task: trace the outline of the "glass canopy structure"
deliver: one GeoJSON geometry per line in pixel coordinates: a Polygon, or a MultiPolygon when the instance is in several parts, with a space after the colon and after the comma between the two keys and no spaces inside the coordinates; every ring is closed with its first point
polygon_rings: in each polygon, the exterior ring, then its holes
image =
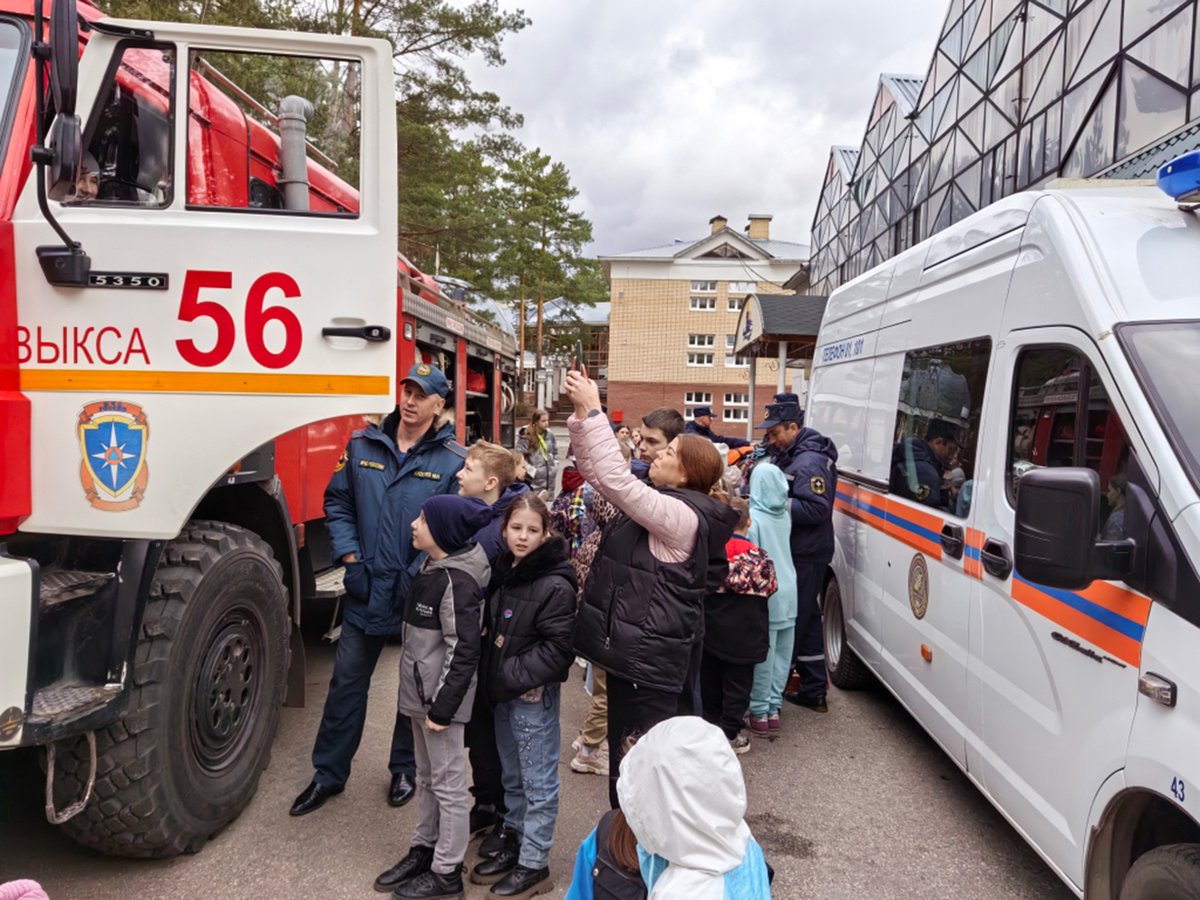
{"type": "Polygon", "coordinates": [[[1190,141],[1200,144],[1200,33],[1199,0],[952,0],[927,77],[882,75],[860,148],[833,147],[813,225],[808,292],[821,295],[1001,197],[1060,178],[1090,177],[1113,171],[1151,146],[1186,130],[1190,141]]]}

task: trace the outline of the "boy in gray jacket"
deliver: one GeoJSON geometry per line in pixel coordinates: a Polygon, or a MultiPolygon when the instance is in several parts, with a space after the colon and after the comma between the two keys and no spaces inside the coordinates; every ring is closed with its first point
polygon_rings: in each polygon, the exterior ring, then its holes
{"type": "Polygon", "coordinates": [[[461,867],[469,840],[469,799],[463,729],[470,717],[481,650],[481,625],[483,590],[491,576],[486,555],[470,538],[492,519],[490,507],[480,499],[442,494],[426,500],[412,525],[413,546],[429,555],[410,585],[403,612],[403,645],[400,658],[399,711],[411,717],[416,755],[419,819],[410,851],[401,861],[378,877],[375,888],[410,900],[460,897],[463,890],[461,867]]]}

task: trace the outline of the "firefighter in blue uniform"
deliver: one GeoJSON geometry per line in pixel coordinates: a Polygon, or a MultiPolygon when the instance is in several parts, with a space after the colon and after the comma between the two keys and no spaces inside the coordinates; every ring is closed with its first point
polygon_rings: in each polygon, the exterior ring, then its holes
{"type": "MultiPolygon", "coordinates": [[[[458,492],[457,473],[464,464],[465,450],[453,440],[453,425],[436,426],[450,388],[445,375],[435,366],[420,364],[413,366],[402,384],[400,404],[379,424],[354,432],[325,493],[325,510],[334,558],[345,566],[344,617],[330,685],[312,756],[315,773],[311,784],[293,801],[291,815],[311,813],[343,789],[364,728],[369,681],[387,638],[400,634],[402,604],[416,552],[411,545],[411,524],[429,496],[458,492]]],[[[415,758],[409,718],[396,714],[389,765],[392,776],[387,797],[392,806],[404,806],[414,795],[415,758]]]]}
{"type": "Polygon", "coordinates": [[[713,416],[711,408],[707,406],[694,407],[692,421],[685,426],[684,433],[698,435],[716,443],[722,443],[732,450],[751,445],[749,441],[737,437],[717,435],[711,429],[713,416]]]}
{"type": "Polygon", "coordinates": [[[799,678],[798,690],[785,692],[785,699],[820,712],[826,712],[826,673],[819,597],[834,548],[832,513],[837,481],[837,450],[833,443],[814,429],[802,426],[803,414],[795,394],[781,394],[782,400],[767,406],[767,419],[756,427],[766,432],[764,441],[770,448],[770,458],[784,473],[789,483],[789,508],[792,524],[790,539],[792,557],[797,575],[798,607],[794,651],[794,665],[799,678]]]}

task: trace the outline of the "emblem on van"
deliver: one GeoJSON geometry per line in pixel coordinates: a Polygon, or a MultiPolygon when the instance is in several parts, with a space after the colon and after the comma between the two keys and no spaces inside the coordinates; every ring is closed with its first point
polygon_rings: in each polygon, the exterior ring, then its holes
{"type": "Polygon", "coordinates": [[[148,480],[146,458],[149,436],[147,417],[140,406],[122,401],[98,401],[86,405],[81,411],[77,420],[77,434],[81,451],[80,480],[91,507],[106,511],[124,511],[136,508],[142,502],[148,480]]]}
{"type": "Polygon", "coordinates": [[[908,594],[910,603],[914,616],[918,619],[922,619],[927,611],[929,595],[929,575],[926,561],[923,555],[919,553],[913,557],[908,574],[908,594]]]}

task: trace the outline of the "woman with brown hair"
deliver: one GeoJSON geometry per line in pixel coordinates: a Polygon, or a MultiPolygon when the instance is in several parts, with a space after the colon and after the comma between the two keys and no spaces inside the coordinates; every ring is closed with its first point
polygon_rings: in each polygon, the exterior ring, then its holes
{"type": "Polygon", "coordinates": [[[704,596],[723,582],[728,566],[724,547],[738,518],[719,492],[724,463],[712,443],[698,436],[680,435],[656,456],[649,470],[650,486],[633,476],[607,419],[602,412],[596,384],[576,371],[567,375],[567,391],[576,408],[568,424],[580,474],[622,513],[608,528],[585,585],[576,634],[575,651],[607,673],[610,803],[617,807],[616,785],[624,741],[630,734],[641,733],[693,703],[688,668],[702,633],[704,596]]]}
{"type": "Polygon", "coordinates": [[[516,449],[524,456],[526,463],[526,479],[533,493],[545,492],[543,499],[547,502],[551,501],[555,492],[558,461],[556,438],[549,428],[549,414],[544,410],[538,409],[531,415],[530,422],[518,439],[516,449]]]}

